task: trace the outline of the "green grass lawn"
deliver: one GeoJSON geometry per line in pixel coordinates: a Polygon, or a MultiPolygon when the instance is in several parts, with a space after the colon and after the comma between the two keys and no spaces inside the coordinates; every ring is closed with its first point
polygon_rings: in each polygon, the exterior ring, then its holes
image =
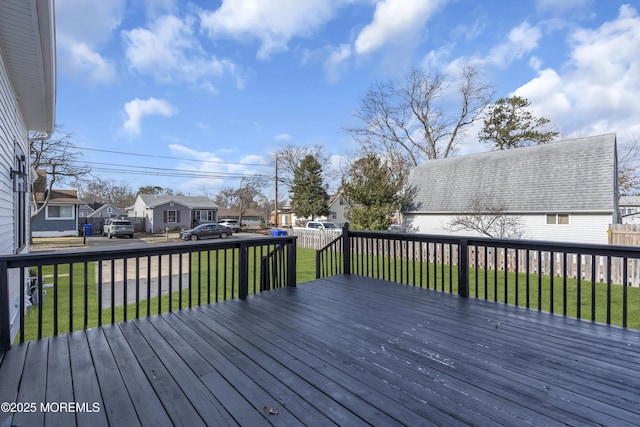
{"type": "MultiPolygon", "coordinates": [[[[547,275],[528,274],[529,285],[527,288],[527,275],[523,273],[505,272],[500,270],[496,273],[491,269],[486,272],[482,269],[469,268],[469,296],[536,309],[540,307],[542,311],[577,317],[580,309],[580,318],[592,320],[592,298],[595,294],[595,321],[607,323],[607,301],[610,301],[611,310],[610,314],[611,324],[623,326],[623,303],[625,290],[623,286],[614,284],[609,287],[606,283],[597,282],[594,287],[589,280],[579,281],[573,278],[552,277],[547,275]]],[[[352,261],[352,271],[364,274],[412,285],[427,287],[447,292],[458,293],[458,266],[436,265],[418,261],[394,260],[372,256],[368,260],[356,256],[352,261]]],[[[636,329],[640,329],[640,287],[626,287],[627,307],[627,326],[636,329]]]]}
{"type": "MultiPolygon", "coordinates": [[[[99,320],[98,297],[95,263],[86,263],[86,286],[85,282],[85,263],[72,264],[70,275],[69,265],[60,266],[55,274],[58,278],[57,287],[45,289],[44,303],[40,313],[40,307],[30,307],[25,315],[25,340],[37,339],[39,318],[42,318],[42,337],[53,336],[56,322],[55,300],[57,299],[57,334],[98,326],[99,323],[106,324],[125,320],[125,306],[117,306],[114,311],[110,308],[103,308],[99,320]]],[[[134,304],[126,305],[126,318],[143,317],[171,310],[232,298],[238,298],[238,270],[231,265],[232,258],[237,266],[238,258],[237,251],[229,249],[223,253],[219,253],[217,261],[213,253],[208,260],[205,252],[192,255],[192,271],[199,271],[199,275],[192,276],[191,286],[184,284],[181,292],[177,283],[173,284],[173,293],[146,299],[146,287],[140,290],[141,300],[139,307],[134,304]]],[[[315,250],[297,248],[297,284],[315,279],[315,250]]],[[[249,250],[249,294],[259,290],[260,267],[259,263],[260,253],[249,250]]],[[[42,273],[45,278],[43,283],[52,283],[53,267],[44,267],[42,273]]],[[[163,289],[168,289],[168,284],[163,280],[163,289]]],[[[103,287],[110,286],[110,283],[103,283],[103,287]]]]}
{"type": "MultiPolygon", "coordinates": [[[[470,296],[516,305],[525,306],[529,296],[529,307],[537,310],[540,303],[543,311],[565,314],[565,308],[567,316],[577,317],[578,301],[578,281],[569,277],[565,283],[559,278],[547,276],[529,275],[529,287],[527,291],[525,274],[517,274],[499,271],[496,278],[493,271],[487,271],[486,280],[484,270],[469,269],[470,296]],[[538,285],[542,290],[543,299],[539,302],[538,285]]],[[[190,285],[179,291],[174,283],[175,292],[146,300],[146,289],[141,290],[141,302],[136,313],[136,304],[126,305],[126,319],[142,317],[189,306],[238,297],[238,271],[231,266],[232,256],[237,266],[237,252],[228,249],[226,263],[222,253],[207,260],[206,252],[191,257],[192,272],[199,271],[200,275],[194,275],[190,285]]],[[[42,309],[42,337],[54,335],[55,316],[54,311],[55,295],[57,291],[57,334],[97,326],[99,322],[98,298],[94,263],[83,263],[73,264],[71,273],[68,265],[60,266],[56,272],[58,279],[57,288],[47,288],[42,309]],[[88,310],[84,312],[86,298],[88,310]]],[[[369,258],[369,264],[360,258],[352,262],[354,272],[367,272],[371,275],[412,285],[427,287],[454,293],[458,293],[457,268],[418,262],[369,258]]],[[[608,289],[607,284],[595,283],[596,321],[607,322],[606,303],[610,298],[612,308],[611,324],[622,325],[623,286],[613,285],[608,289]]],[[[315,250],[297,248],[297,265],[296,278],[298,285],[315,279],[315,250]]],[[[628,327],[640,329],[640,288],[627,288],[628,327]]],[[[580,309],[582,318],[591,319],[593,287],[589,281],[581,281],[580,286],[580,309]]],[[[38,338],[39,307],[30,307],[25,319],[25,341],[38,338]]],[[[249,253],[249,292],[254,293],[260,285],[253,282],[260,278],[259,254],[249,253]]],[[[102,325],[125,320],[125,306],[118,306],[113,312],[109,307],[102,310],[102,325]]],[[[44,267],[43,275],[54,275],[53,268],[44,267]]],[[[44,283],[50,283],[53,279],[45,279],[44,283]]],[[[163,289],[169,286],[163,282],[163,289]]]]}

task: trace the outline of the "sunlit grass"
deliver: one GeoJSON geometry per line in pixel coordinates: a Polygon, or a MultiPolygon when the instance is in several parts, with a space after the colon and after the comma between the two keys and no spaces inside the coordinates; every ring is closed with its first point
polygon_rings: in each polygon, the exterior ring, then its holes
{"type": "MultiPolygon", "coordinates": [[[[73,264],[70,273],[68,264],[59,266],[55,272],[57,277],[56,286],[46,288],[42,306],[28,308],[25,314],[24,341],[37,339],[39,318],[42,318],[42,337],[53,336],[56,329],[59,334],[125,320],[125,305],[118,305],[115,309],[103,308],[100,315],[95,262],[73,264]],[[57,304],[57,318],[54,312],[57,304]]],[[[229,250],[194,253],[191,258],[191,271],[200,273],[193,275],[190,284],[186,281],[172,280],[172,292],[148,298],[146,284],[139,288],[140,304],[126,304],[126,319],[149,316],[178,309],[238,297],[239,288],[238,265],[238,249],[229,250]]],[[[297,284],[315,279],[315,250],[297,248],[297,284]]],[[[260,258],[268,252],[259,249],[249,248],[249,293],[259,292],[260,282],[260,258]]],[[[53,284],[54,269],[51,265],[42,268],[43,281],[46,284],[53,284]]],[[[168,278],[163,278],[162,287],[165,291],[169,290],[168,278]]],[[[111,282],[102,284],[104,290],[111,286],[111,282]]],[[[108,303],[103,299],[103,307],[108,303]]],[[[116,291],[122,293],[122,287],[116,291]]]]}

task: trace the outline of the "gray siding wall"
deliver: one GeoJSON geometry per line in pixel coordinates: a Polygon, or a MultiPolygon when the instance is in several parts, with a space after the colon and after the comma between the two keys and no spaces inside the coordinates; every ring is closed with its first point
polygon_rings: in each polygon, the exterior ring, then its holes
{"type": "MultiPolygon", "coordinates": [[[[0,50],[0,237],[0,255],[14,254],[17,250],[16,227],[16,205],[17,197],[28,197],[28,193],[14,193],[10,171],[15,162],[16,155],[24,154],[28,158],[28,148],[27,131],[17,103],[17,97],[11,83],[1,49],[0,50]]],[[[9,309],[10,331],[12,339],[21,326],[17,320],[18,308],[16,303],[19,297],[21,285],[19,281],[19,271],[15,270],[9,273],[9,299],[11,303],[9,309]]],[[[28,236],[29,221],[25,218],[26,230],[28,236]]],[[[27,244],[20,250],[28,252],[28,237],[27,244]]],[[[28,204],[25,215],[29,213],[28,204]]]]}
{"type": "Polygon", "coordinates": [[[191,224],[190,209],[184,206],[177,204],[171,206],[168,202],[167,204],[155,206],[153,210],[153,228],[152,232],[157,233],[164,232],[167,227],[171,230],[182,228],[186,229],[191,228],[191,224]],[[179,221],[168,223],[170,222],[165,221],[165,212],[169,211],[174,211],[179,212],[179,221]]]}
{"type": "Polygon", "coordinates": [[[45,208],[34,220],[32,225],[33,235],[36,236],[48,233],[48,232],[63,233],[67,235],[71,233],[77,233],[78,224],[77,215],[77,207],[75,210],[75,218],[71,219],[45,219],[46,210],[45,208]]]}

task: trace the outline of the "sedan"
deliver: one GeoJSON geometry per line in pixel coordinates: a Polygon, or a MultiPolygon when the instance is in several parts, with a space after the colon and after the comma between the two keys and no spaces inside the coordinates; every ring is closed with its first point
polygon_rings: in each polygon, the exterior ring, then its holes
{"type": "Polygon", "coordinates": [[[229,228],[219,224],[202,224],[192,229],[181,231],[180,234],[181,239],[186,240],[190,240],[195,241],[201,239],[205,239],[218,237],[221,238],[225,238],[232,235],[232,230],[229,228]]]}

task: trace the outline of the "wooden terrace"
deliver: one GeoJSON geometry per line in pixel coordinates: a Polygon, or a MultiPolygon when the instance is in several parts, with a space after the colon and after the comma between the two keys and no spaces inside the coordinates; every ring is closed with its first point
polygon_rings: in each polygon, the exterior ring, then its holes
{"type": "Polygon", "coordinates": [[[166,425],[411,425],[575,425],[640,426],[640,331],[567,317],[358,275],[340,274],[291,287],[282,287],[254,295],[98,327],[14,345],[4,355],[0,368],[0,402],[12,403],[0,413],[0,426],[79,425],[103,426],[166,425]],[[76,402],[63,409],[64,402],[76,402]]]}

